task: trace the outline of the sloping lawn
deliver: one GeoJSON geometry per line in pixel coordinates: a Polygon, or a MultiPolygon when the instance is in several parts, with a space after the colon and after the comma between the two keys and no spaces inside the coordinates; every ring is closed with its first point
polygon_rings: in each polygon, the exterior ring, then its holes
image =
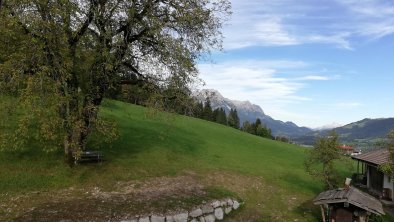
{"type": "MultiPolygon", "coordinates": [[[[87,189],[98,187],[103,190],[110,191],[119,183],[130,181],[148,181],[155,178],[190,178],[203,187],[206,197],[233,195],[245,202],[242,209],[234,214],[228,221],[239,221],[243,218],[250,218],[245,221],[316,221],[321,218],[318,210],[311,201],[323,188],[322,184],[316,181],[305,173],[303,162],[307,152],[304,148],[255,136],[221,125],[197,119],[153,111],[145,108],[116,101],[106,100],[101,110],[101,116],[116,121],[119,131],[120,137],[111,144],[102,144],[96,147],[94,139],[88,144],[91,149],[98,149],[105,153],[106,162],[99,164],[79,165],[71,168],[64,164],[62,152],[48,154],[38,151],[34,145],[24,152],[0,154],[0,202],[9,203],[14,198],[23,193],[40,192],[55,192],[67,189],[87,189]]],[[[20,212],[8,213],[3,209],[0,213],[9,217],[18,216],[20,212]]],[[[343,168],[341,177],[351,176],[351,172],[343,168]]],[[[34,202],[21,204],[24,208],[32,207],[34,202]]],[[[35,202],[42,204],[41,199],[35,202]]]]}

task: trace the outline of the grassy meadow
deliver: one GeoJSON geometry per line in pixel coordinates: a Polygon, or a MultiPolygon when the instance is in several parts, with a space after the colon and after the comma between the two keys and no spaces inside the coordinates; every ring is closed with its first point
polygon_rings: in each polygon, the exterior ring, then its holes
{"type": "MultiPolygon", "coordinates": [[[[116,101],[106,100],[101,110],[101,115],[116,122],[119,132],[119,138],[111,144],[96,144],[94,139],[90,141],[89,148],[102,150],[107,160],[100,164],[77,165],[71,168],[64,163],[62,150],[55,153],[37,152],[35,145],[22,152],[0,152],[0,202],[18,204],[23,208],[37,208],[51,201],[51,197],[42,198],[35,193],[54,193],[67,189],[86,189],[98,187],[102,190],[111,191],[121,182],[133,181],[166,180],[170,178],[181,178],[178,182],[187,186],[197,183],[204,187],[206,198],[220,196],[233,195],[244,202],[243,208],[224,221],[317,221],[321,218],[319,209],[312,204],[313,198],[323,190],[323,185],[305,173],[303,162],[307,152],[304,148],[255,136],[221,125],[193,118],[157,112],[145,108],[116,101]],[[31,198],[29,203],[15,200],[24,194],[31,198]],[[193,178],[192,182],[184,181],[188,178],[193,178]]],[[[8,219],[19,218],[21,211],[7,212],[7,207],[0,206],[0,218],[8,219]]],[[[341,167],[342,178],[350,177],[353,172],[341,167]]],[[[79,192],[71,192],[68,198],[76,197],[79,192]]],[[[196,198],[192,204],[201,200],[196,198]]]]}

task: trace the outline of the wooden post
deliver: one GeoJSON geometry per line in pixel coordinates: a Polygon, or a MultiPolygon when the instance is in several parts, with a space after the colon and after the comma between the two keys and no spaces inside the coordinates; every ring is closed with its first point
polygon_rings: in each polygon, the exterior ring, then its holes
{"type": "Polygon", "coordinates": [[[359,159],[357,162],[357,175],[361,174],[360,173],[359,170],[359,159]]]}
{"type": "Polygon", "coordinates": [[[325,222],[326,222],[325,214],[324,210],[323,205],[320,205],[322,217],[322,221],[325,222]]]}

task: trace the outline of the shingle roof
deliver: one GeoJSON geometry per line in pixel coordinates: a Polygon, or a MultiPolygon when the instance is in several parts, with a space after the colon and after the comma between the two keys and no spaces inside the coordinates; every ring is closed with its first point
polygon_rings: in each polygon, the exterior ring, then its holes
{"type": "Polygon", "coordinates": [[[381,215],[385,214],[383,210],[381,202],[372,196],[361,191],[353,187],[348,188],[350,189],[338,189],[330,190],[320,193],[314,200],[314,204],[317,205],[335,203],[339,203],[346,202],[353,205],[375,214],[381,215]]]}
{"type": "Polygon", "coordinates": [[[359,160],[365,162],[371,163],[377,165],[381,165],[389,162],[389,157],[390,155],[388,150],[386,149],[378,149],[380,150],[376,150],[358,155],[356,156],[352,156],[352,159],[359,160]]]}

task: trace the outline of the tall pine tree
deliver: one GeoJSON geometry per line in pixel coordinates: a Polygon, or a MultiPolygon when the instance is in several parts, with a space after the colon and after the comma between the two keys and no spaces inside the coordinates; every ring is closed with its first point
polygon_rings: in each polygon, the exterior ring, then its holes
{"type": "Polygon", "coordinates": [[[213,115],[215,122],[219,123],[220,124],[227,125],[227,119],[226,114],[223,108],[218,108],[214,110],[213,115]]]}
{"type": "Polygon", "coordinates": [[[210,121],[213,121],[213,114],[211,104],[209,99],[207,99],[204,106],[203,113],[203,119],[210,121]]]}
{"type": "Polygon", "coordinates": [[[240,121],[238,116],[237,111],[236,109],[231,109],[228,116],[228,125],[231,127],[238,129],[240,128],[240,121]]]}

